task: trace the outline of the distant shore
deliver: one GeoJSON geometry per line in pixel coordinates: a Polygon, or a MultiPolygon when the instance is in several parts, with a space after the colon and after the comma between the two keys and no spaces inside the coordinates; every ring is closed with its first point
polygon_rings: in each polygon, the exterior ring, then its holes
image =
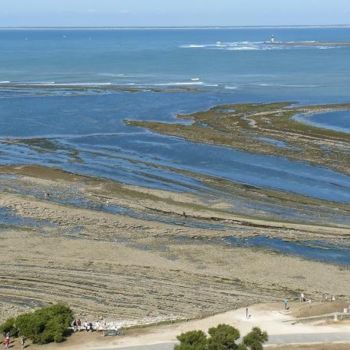
{"type": "Polygon", "coordinates": [[[186,29],[184,30],[192,29],[196,29],[200,30],[205,29],[250,29],[248,28],[257,29],[261,28],[263,29],[276,28],[274,29],[282,28],[280,29],[289,28],[311,28],[350,28],[350,24],[335,24],[325,25],[317,24],[311,25],[307,24],[293,25],[294,24],[286,25],[275,25],[263,24],[261,25],[249,25],[227,26],[218,25],[200,26],[112,26],[114,25],[108,26],[0,26],[0,30],[3,29],[97,29],[139,29],[141,30],[146,29],[186,29]]]}

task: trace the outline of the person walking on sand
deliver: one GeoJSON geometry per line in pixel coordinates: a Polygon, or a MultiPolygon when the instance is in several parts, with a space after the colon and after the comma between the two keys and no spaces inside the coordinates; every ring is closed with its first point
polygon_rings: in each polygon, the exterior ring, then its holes
{"type": "Polygon", "coordinates": [[[249,310],[250,309],[246,308],[246,319],[250,318],[249,317],[249,310]]]}

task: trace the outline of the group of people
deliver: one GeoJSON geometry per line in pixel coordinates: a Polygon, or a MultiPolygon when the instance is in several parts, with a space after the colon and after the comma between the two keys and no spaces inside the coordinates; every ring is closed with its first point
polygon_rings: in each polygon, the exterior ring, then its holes
{"type": "Polygon", "coordinates": [[[300,302],[303,303],[307,303],[305,302],[310,303],[311,303],[311,299],[307,299],[304,294],[305,293],[301,293],[300,296],[300,302]]]}
{"type": "Polygon", "coordinates": [[[105,332],[109,331],[115,335],[120,335],[120,331],[121,327],[118,325],[112,324],[107,322],[101,318],[100,320],[92,323],[93,322],[84,322],[82,323],[80,319],[76,319],[72,322],[71,327],[71,329],[75,332],[83,331],[90,332],[105,332]]]}
{"type": "Polygon", "coordinates": [[[74,332],[75,332],[79,331],[84,330],[88,332],[92,332],[94,330],[93,328],[93,324],[90,322],[86,322],[82,323],[80,319],[75,319],[72,323],[72,327],[74,332]]]}

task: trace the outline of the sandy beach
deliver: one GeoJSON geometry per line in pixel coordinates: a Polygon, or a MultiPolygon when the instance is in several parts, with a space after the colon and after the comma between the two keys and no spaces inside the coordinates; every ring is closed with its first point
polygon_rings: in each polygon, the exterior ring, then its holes
{"type": "MultiPolygon", "coordinates": [[[[135,218],[125,215],[113,214],[100,210],[72,206],[62,201],[73,191],[75,195],[98,199],[92,196],[97,187],[102,188],[106,185],[53,170],[33,172],[33,169],[20,168],[11,172],[23,172],[14,179],[16,186],[2,193],[0,200],[0,206],[9,210],[19,218],[33,221],[34,225],[2,226],[1,282],[0,299],[1,319],[50,303],[61,302],[69,303],[80,318],[94,320],[101,319],[117,321],[124,325],[154,323],[162,321],[203,317],[258,303],[280,301],[285,298],[296,299],[302,290],[313,300],[321,300],[325,294],[334,295],[343,300],[349,300],[350,273],[347,267],[327,264],[279,254],[266,250],[231,246],[215,243],[224,232],[208,227],[190,227],[185,225],[187,218],[183,218],[184,225],[135,218]],[[61,205],[51,194],[47,197],[27,192],[34,186],[47,193],[55,194],[55,188],[62,194],[61,205]]],[[[133,187],[133,200],[137,194],[141,199],[135,202],[141,207],[152,204],[165,212],[174,212],[189,203],[198,207],[187,208],[188,214],[195,210],[197,216],[210,217],[220,216],[212,222],[229,220],[224,235],[239,235],[247,237],[257,235],[278,236],[296,240],[302,237],[321,237],[336,241],[345,240],[350,230],[344,227],[331,227],[269,222],[236,217],[209,207],[204,210],[200,210],[200,199],[193,196],[162,192],[148,191],[137,193],[133,187]]],[[[119,203],[131,201],[132,197],[126,188],[123,193],[109,193],[108,200],[119,203]]]]}

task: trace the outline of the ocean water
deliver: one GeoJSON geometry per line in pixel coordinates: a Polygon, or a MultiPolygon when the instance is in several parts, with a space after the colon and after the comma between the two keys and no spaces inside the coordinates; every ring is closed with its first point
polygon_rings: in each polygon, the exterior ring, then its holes
{"type": "MultiPolygon", "coordinates": [[[[0,56],[0,164],[40,164],[64,169],[69,171],[112,179],[130,184],[180,191],[208,191],[206,187],[193,176],[180,174],[181,170],[223,178],[235,182],[301,194],[315,198],[350,203],[350,177],[330,170],[277,157],[257,155],[226,148],[193,143],[177,138],[158,135],[142,129],[125,126],[124,119],[160,120],[173,123],[177,114],[203,110],[222,103],[289,101],[306,104],[350,102],[350,67],[348,63],[350,47],[315,45],[311,47],[295,46],[272,46],[265,42],[273,35],[281,41],[347,42],[350,37],[350,29],[295,28],[279,29],[253,29],[83,30],[0,30],[0,46],[3,52],[0,56]]],[[[336,127],[349,128],[349,118],[335,113],[331,124],[336,127]]]]}
{"type": "Polygon", "coordinates": [[[300,115],[296,116],[295,119],[304,123],[315,126],[320,128],[324,128],[342,132],[345,133],[350,133],[350,111],[338,111],[336,112],[330,112],[317,114],[308,116],[300,115]]]}

